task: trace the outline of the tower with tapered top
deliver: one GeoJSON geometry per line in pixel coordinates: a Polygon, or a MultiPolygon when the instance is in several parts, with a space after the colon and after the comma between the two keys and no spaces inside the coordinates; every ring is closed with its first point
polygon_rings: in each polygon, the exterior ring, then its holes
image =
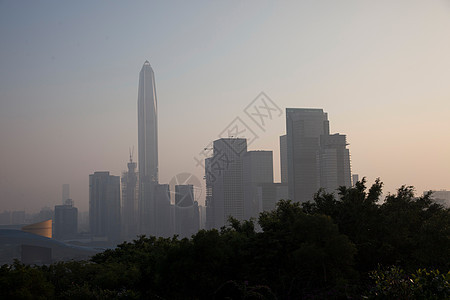
{"type": "Polygon", "coordinates": [[[154,188],[158,183],[158,137],[157,114],[157,102],[155,80],[154,72],[148,61],[145,61],[139,76],[138,101],[138,161],[139,183],[139,223],[140,233],[147,234],[152,234],[156,226],[155,222],[156,206],[154,194],[154,188]]]}

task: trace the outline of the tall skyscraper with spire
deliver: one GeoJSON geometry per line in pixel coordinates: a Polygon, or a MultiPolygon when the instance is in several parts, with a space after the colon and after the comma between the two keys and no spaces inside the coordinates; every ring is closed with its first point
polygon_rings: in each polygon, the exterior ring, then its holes
{"type": "Polygon", "coordinates": [[[155,213],[156,205],[154,192],[154,188],[158,183],[158,137],[157,114],[157,103],[155,79],[154,72],[148,61],[145,61],[139,76],[138,101],[138,160],[139,182],[139,193],[140,233],[147,234],[153,234],[156,226],[155,221],[155,213]]]}

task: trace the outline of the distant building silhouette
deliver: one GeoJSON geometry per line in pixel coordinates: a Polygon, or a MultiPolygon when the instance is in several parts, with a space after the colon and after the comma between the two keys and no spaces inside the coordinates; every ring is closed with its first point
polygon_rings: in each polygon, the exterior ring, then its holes
{"type": "MultiPolygon", "coordinates": [[[[431,198],[437,203],[442,205],[447,208],[450,208],[450,191],[444,190],[435,190],[431,192],[433,193],[432,194],[431,198]]],[[[425,191],[424,195],[426,193],[425,191]]]]}
{"type": "Polygon", "coordinates": [[[320,141],[320,150],[318,155],[320,180],[319,182],[319,186],[329,192],[332,192],[336,190],[341,186],[352,187],[351,180],[350,157],[349,150],[346,148],[347,144],[345,135],[337,134],[332,135],[322,135],[320,141]]]}
{"type": "Polygon", "coordinates": [[[158,138],[157,105],[156,89],[154,71],[147,60],[141,69],[139,77],[138,100],[138,156],[139,178],[139,230],[141,234],[147,234],[156,235],[157,228],[156,219],[157,214],[156,210],[155,187],[158,183],[158,138]]]}
{"type": "Polygon", "coordinates": [[[261,211],[267,211],[274,210],[278,201],[282,199],[286,200],[289,199],[288,192],[288,187],[287,183],[265,183],[259,185],[257,189],[257,198],[261,205],[261,211]]]}
{"type": "Polygon", "coordinates": [[[211,229],[215,227],[215,214],[214,209],[213,192],[213,188],[215,180],[215,176],[212,171],[212,163],[214,159],[214,156],[205,159],[205,177],[204,175],[205,183],[205,229],[211,229]]]}
{"type": "Polygon", "coordinates": [[[183,185],[175,185],[175,233],[182,237],[190,237],[194,234],[199,230],[199,210],[198,203],[194,199],[194,186],[190,184],[183,185]]]}
{"type": "Polygon", "coordinates": [[[287,161],[289,198],[295,201],[302,202],[311,201],[315,193],[322,187],[328,192],[334,192],[340,185],[351,187],[351,179],[350,156],[347,147],[345,135],[336,134],[330,135],[329,130],[329,123],[327,114],[320,109],[286,108],[286,115],[287,147],[287,161]]]}
{"type": "Polygon", "coordinates": [[[78,232],[84,234],[89,232],[90,231],[89,220],[89,211],[79,211],[78,216],[78,232]]]}
{"type": "MultiPolygon", "coordinates": [[[[43,207],[38,214],[36,214],[32,215],[31,221],[32,223],[36,223],[44,221],[50,219],[54,220],[54,212],[51,208],[47,207],[43,207]]],[[[70,200],[69,198],[68,200],[70,200]]]]}
{"type": "Polygon", "coordinates": [[[281,179],[281,183],[285,183],[286,184],[288,183],[288,179],[287,154],[287,135],[282,135],[279,140],[280,144],[280,163],[281,179]]]}
{"type": "Polygon", "coordinates": [[[66,200],[69,199],[70,199],[70,185],[68,184],[63,184],[62,187],[62,199],[61,203],[64,205],[66,200]]]}
{"type": "Polygon", "coordinates": [[[263,204],[260,197],[258,197],[258,187],[262,184],[268,183],[273,184],[273,151],[248,151],[243,156],[243,174],[244,196],[244,218],[249,219],[253,217],[257,217],[259,213],[263,211],[263,204]]]}
{"type": "Polygon", "coordinates": [[[213,142],[213,156],[205,159],[206,199],[205,203],[206,207],[205,227],[208,229],[213,228],[220,228],[227,224],[228,218],[231,216],[239,220],[257,218],[262,211],[274,209],[277,202],[281,199],[288,199],[288,183],[273,183],[273,152],[261,150],[247,151],[246,139],[240,138],[223,138],[213,142]]]}
{"type": "Polygon", "coordinates": [[[10,225],[11,223],[11,212],[6,210],[1,213],[0,214],[0,225],[10,225]]]}
{"type": "Polygon", "coordinates": [[[286,115],[287,147],[288,164],[289,198],[295,201],[305,202],[310,200],[320,187],[318,177],[318,171],[319,167],[317,153],[320,149],[320,136],[329,134],[329,124],[327,114],[321,109],[310,109],[286,108],[286,115]]]}
{"type": "Polygon", "coordinates": [[[352,186],[356,186],[355,185],[359,180],[359,175],[357,174],[352,174],[352,186]]]}
{"type": "Polygon", "coordinates": [[[199,230],[202,229],[206,229],[206,206],[199,205],[199,230]]]}
{"type": "Polygon", "coordinates": [[[56,205],[54,212],[54,238],[61,240],[70,238],[74,238],[78,232],[78,209],[73,206],[73,202],[71,199],[67,199],[64,205],[56,205]]]}
{"type": "Polygon", "coordinates": [[[173,218],[173,205],[171,205],[170,193],[170,189],[168,184],[157,184],[154,186],[155,192],[154,191],[155,203],[155,214],[154,219],[155,221],[154,236],[171,237],[174,231],[173,218]]]}
{"type": "Polygon", "coordinates": [[[137,237],[138,231],[138,174],[136,170],[136,163],[132,161],[132,156],[130,153],[130,160],[127,165],[128,171],[122,173],[121,183],[122,185],[122,228],[123,238],[128,239],[132,239],[137,237]]]}
{"type": "Polygon", "coordinates": [[[221,138],[213,142],[213,157],[206,160],[205,169],[205,173],[207,189],[207,223],[210,228],[219,228],[227,224],[229,215],[239,220],[245,219],[244,210],[244,196],[243,173],[243,156],[247,151],[247,141],[243,138],[221,138]]]}
{"type": "Polygon", "coordinates": [[[112,242],[120,240],[121,225],[120,218],[120,176],[113,176],[108,172],[94,172],[94,174],[89,175],[89,218],[91,234],[96,238],[107,238],[108,241],[112,242]]]}
{"type": "Polygon", "coordinates": [[[20,224],[25,224],[25,220],[26,216],[25,211],[12,211],[11,216],[11,224],[15,225],[20,224]]]}

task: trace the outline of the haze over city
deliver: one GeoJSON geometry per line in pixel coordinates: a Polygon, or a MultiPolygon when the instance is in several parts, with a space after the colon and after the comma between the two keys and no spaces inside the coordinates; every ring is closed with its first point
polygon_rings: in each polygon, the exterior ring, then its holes
{"type": "Polygon", "coordinates": [[[119,176],[129,160],[129,149],[134,147],[134,159],[137,160],[137,107],[139,70],[147,59],[155,72],[158,99],[159,181],[167,184],[177,173],[188,172],[202,179],[204,171],[193,159],[237,117],[241,117],[259,136],[248,149],[273,150],[274,180],[280,181],[279,152],[279,136],[286,133],[285,107],[321,108],[328,113],[331,131],[346,134],[351,156],[352,172],[366,177],[371,184],[378,176],[385,184],[384,193],[393,192],[403,184],[413,185],[419,193],[432,189],[449,189],[450,167],[448,133],[450,126],[450,89],[447,82],[450,77],[450,5],[448,1],[382,1],[372,2],[350,1],[303,1],[298,3],[246,2],[210,2],[101,3],[17,2],[0,2],[0,210],[24,210],[32,212],[61,203],[61,185],[69,182],[71,197],[80,211],[88,210],[88,176],[95,171],[107,171],[119,176]],[[260,92],[264,92],[284,111],[282,116],[274,116],[263,131],[245,117],[244,110],[260,92]]]}

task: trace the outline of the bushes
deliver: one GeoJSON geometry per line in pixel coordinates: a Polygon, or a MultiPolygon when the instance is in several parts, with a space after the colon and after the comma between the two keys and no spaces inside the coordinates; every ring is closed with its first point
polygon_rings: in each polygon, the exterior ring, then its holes
{"type": "Polygon", "coordinates": [[[46,279],[45,274],[40,268],[25,265],[16,260],[11,266],[6,265],[0,266],[0,298],[5,299],[49,299],[54,297],[54,287],[52,283],[46,279]]]}
{"type": "Polygon", "coordinates": [[[432,202],[429,194],[415,198],[413,186],[403,186],[399,188],[396,194],[389,194],[383,202],[380,198],[382,184],[378,179],[367,192],[364,179],[352,188],[341,187],[339,191],[339,199],[336,200],[334,195],[320,191],[316,194],[313,202],[306,203],[302,207],[306,213],[314,215],[321,214],[330,216],[339,228],[339,232],[346,235],[355,245],[358,251],[355,257],[356,269],[363,274],[376,269],[379,263],[386,266],[397,265],[409,272],[422,268],[436,269],[447,272],[450,267],[450,210],[432,202]]]}
{"type": "Polygon", "coordinates": [[[374,282],[374,286],[371,290],[368,296],[369,298],[378,299],[450,299],[450,271],[443,275],[437,270],[428,271],[425,269],[419,269],[414,273],[407,276],[401,268],[394,266],[386,269],[378,268],[378,270],[371,272],[370,275],[374,282]]]}

